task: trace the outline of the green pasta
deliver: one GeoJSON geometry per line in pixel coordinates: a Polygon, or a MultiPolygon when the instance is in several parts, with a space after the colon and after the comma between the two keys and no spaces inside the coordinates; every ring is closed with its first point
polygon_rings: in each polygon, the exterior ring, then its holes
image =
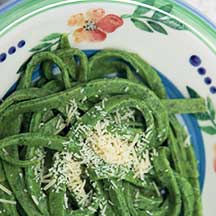
{"type": "Polygon", "coordinates": [[[130,52],[112,49],[100,51],[88,58],[84,52],[70,47],[67,37],[63,35],[57,48],[53,51],[46,51],[34,54],[29,61],[20,79],[16,89],[0,106],[0,213],[6,216],[112,216],[202,216],[201,199],[197,163],[192,146],[189,142],[187,133],[178,121],[174,114],[193,113],[200,113],[206,110],[205,102],[202,98],[190,99],[167,99],[166,91],[162,82],[156,71],[138,55],[130,52]],[[36,81],[32,81],[32,74],[39,64],[42,77],[36,81]],[[59,69],[59,73],[53,73],[53,65],[59,69]]]}

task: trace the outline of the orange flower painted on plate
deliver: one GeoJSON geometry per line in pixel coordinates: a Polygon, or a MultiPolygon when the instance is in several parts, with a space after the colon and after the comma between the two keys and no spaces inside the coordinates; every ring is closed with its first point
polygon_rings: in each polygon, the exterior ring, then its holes
{"type": "Polygon", "coordinates": [[[111,33],[115,31],[118,28],[123,25],[123,21],[122,18],[117,15],[113,14],[111,14],[105,15],[105,10],[101,8],[96,8],[98,9],[92,9],[87,11],[85,15],[83,13],[79,13],[71,16],[68,21],[68,25],[71,26],[76,26],[77,28],[73,33],[74,42],[79,43],[84,41],[89,42],[99,42],[104,41],[107,37],[107,33],[111,33]]]}

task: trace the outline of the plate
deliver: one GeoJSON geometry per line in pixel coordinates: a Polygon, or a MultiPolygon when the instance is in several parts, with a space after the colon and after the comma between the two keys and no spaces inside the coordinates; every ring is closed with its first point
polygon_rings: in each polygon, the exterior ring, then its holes
{"type": "MultiPolygon", "coordinates": [[[[17,1],[11,3],[13,7],[9,4],[10,10],[5,11],[1,10],[0,21],[0,99],[12,91],[21,72],[18,68],[34,53],[51,48],[58,45],[60,34],[67,33],[72,46],[84,50],[89,55],[93,52],[105,48],[114,48],[132,51],[137,53],[150,63],[159,73],[166,87],[168,95],[172,98],[195,97],[199,95],[205,98],[208,106],[208,113],[204,116],[183,115],[179,117],[186,127],[189,133],[196,152],[200,174],[200,184],[202,192],[204,215],[213,216],[216,209],[215,203],[216,195],[216,122],[216,63],[215,59],[216,49],[216,34],[215,27],[202,16],[181,2],[166,0],[146,0],[142,1],[120,0],[92,1],[72,0],[38,0],[36,4],[33,0],[17,1]]],[[[39,76],[35,74],[34,80],[39,76]]]]}

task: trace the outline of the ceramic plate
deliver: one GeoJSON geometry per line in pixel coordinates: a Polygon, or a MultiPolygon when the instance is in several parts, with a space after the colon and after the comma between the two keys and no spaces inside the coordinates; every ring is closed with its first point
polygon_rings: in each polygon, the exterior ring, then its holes
{"type": "MultiPolygon", "coordinates": [[[[105,48],[115,48],[128,50],[138,53],[145,59],[157,70],[166,86],[167,92],[170,98],[193,97],[200,95],[208,101],[208,113],[204,117],[199,116],[183,115],[181,119],[189,132],[196,152],[200,174],[200,183],[205,216],[214,216],[216,211],[216,189],[215,185],[216,179],[216,97],[216,63],[215,59],[216,49],[216,34],[215,27],[209,23],[202,17],[178,1],[164,0],[147,0],[143,1],[115,0],[98,1],[64,0],[25,0],[21,1],[12,1],[13,7],[6,11],[0,9],[0,99],[10,91],[19,77],[18,69],[32,54],[57,45],[61,33],[68,33],[68,37],[72,46],[90,52],[105,48]],[[117,17],[121,21],[121,25],[112,24],[112,17],[117,17]],[[98,19],[97,25],[91,18],[98,19]]],[[[8,3],[7,7],[12,6],[8,3]]]]}

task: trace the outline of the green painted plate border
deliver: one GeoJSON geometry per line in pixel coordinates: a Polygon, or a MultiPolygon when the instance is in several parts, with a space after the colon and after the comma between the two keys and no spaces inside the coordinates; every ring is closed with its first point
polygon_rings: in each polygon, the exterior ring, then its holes
{"type": "MultiPolygon", "coordinates": [[[[4,36],[5,34],[16,26],[35,15],[51,9],[65,5],[81,3],[106,2],[120,3],[138,5],[142,5],[146,7],[152,7],[142,3],[142,0],[108,0],[104,1],[98,0],[36,0],[38,1],[32,0],[23,0],[9,10],[5,12],[0,15],[0,37],[4,36]]],[[[194,12],[187,8],[183,7],[180,3],[173,0],[156,0],[154,9],[160,11],[158,8],[162,5],[170,3],[174,6],[171,14],[168,15],[172,16],[182,22],[188,26],[191,32],[195,35],[201,40],[216,54],[216,29],[212,26],[205,20],[194,12]]]]}

